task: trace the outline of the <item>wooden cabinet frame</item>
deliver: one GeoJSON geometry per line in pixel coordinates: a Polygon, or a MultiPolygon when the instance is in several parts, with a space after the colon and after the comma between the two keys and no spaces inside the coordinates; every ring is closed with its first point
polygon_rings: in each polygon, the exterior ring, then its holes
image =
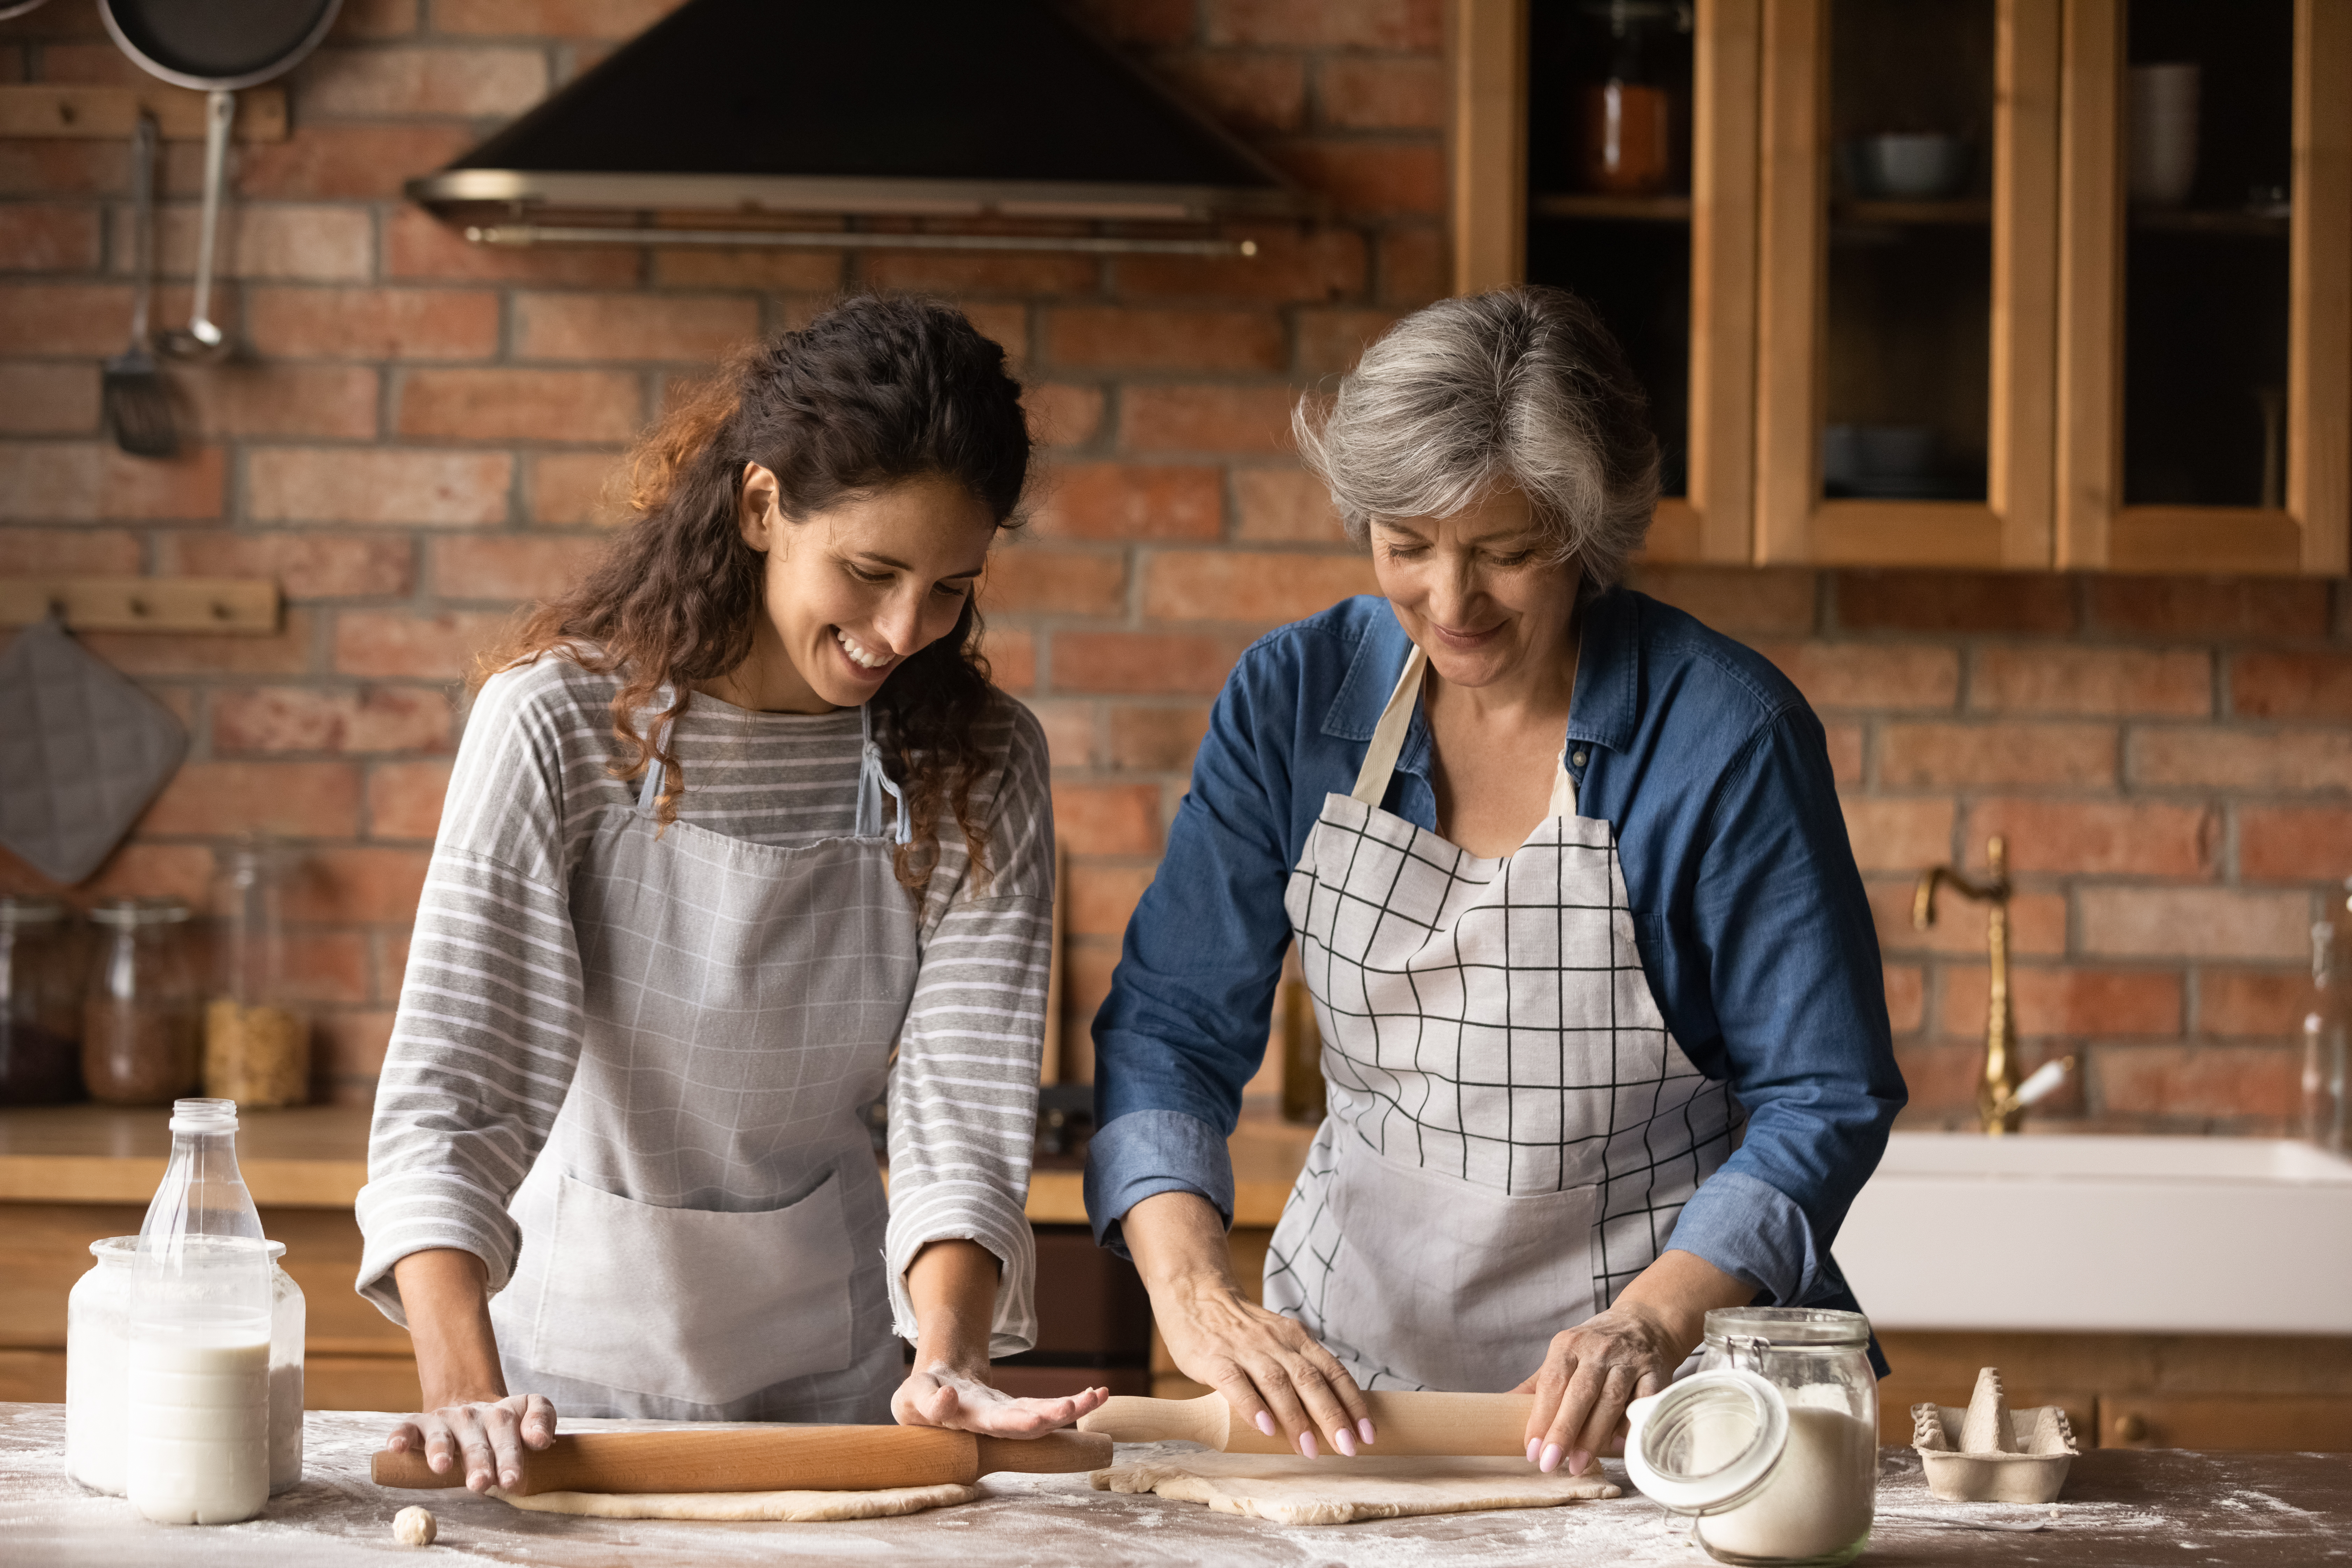
{"type": "Polygon", "coordinates": [[[2069,0],[2065,23],[2062,198],[2059,393],[2063,419],[2057,458],[2058,566],[2140,571],[2344,574],[2347,567],[2347,517],[2352,515],[2352,6],[2340,0],[2296,0],[2289,273],[2290,332],[2284,509],[2125,506],[2122,496],[2125,205],[2122,177],[2126,0],[2069,0]]]}

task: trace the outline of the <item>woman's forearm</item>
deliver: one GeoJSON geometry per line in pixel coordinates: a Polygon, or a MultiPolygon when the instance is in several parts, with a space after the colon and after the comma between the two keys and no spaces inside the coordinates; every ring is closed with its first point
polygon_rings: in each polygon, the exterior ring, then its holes
{"type": "Polygon", "coordinates": [[[479,1257],[458,1248],[433,1248],[407,1254],[394,1266],[394,1274],[413,1342],[425,1410],[503,1398],[507,1393],[488,1308],[487,1270],[479,1257]]]}
{"type": "Polygon", "coordinates": [[[995,1300],[1002,1267],[996,1256],[982,1245],[968,1239],[949,1239],[929,1243],[919,1253],[906,1273],[906,1284],[917,1318],[916,1367],[922,1369],[941,1363],[957,1372],[976,1377],[988,1367],[995,1300]]]}
{"type": "Polygon", "coordinates": [[[1755,1299],[1756,1289],[1691,1253],[1669,1247],[1626,1286],[1614,1303],[1618,1308],[1637,1310],[1653,1317],[1674,1347],[1677,1361],[1696,1347],[1703,1336],[1705,1313],[1715,1309],[1746,1306],[1755,1299]]]}
{"type": "Polygon", "coordinates": [[[1154,1194],[1135,1204],[1121,1219],[1121,1234],[1156,1307],[1167,1296],[1203,1288],[1237,1288],[1232,1270],[1230,1250],[1222,1219],[1211,1203],[1193,1192],[1171,1191],[1154,1194]]]}

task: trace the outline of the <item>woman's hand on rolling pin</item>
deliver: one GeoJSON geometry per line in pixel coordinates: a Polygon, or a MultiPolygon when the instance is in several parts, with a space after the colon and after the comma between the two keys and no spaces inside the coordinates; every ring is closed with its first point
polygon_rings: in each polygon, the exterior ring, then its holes
{"type": "Polygon", "coordinates": [[[992,1386],[980,1376],[958,1371],[941,1361],[912,1372],[892,1397],[893,1416],[902,1425],[947,1427],[1006,1437],[1031,1437],[1068,1426],[1101,1405],[1108,1396],[1108,1389],[1089,1387],[1077,1394],[1055,1398],[1018,1398],[992,1386]]]}
{"type": "Polygon", "coordinates": [[[1633,1399],[1654,1394],[1667,1385],[1688,1347],[1676,1345],[1674,1331],[1656,1313],[1622,1302],[1553,1338],[1541,1368],[1512,1392],[1534,1396],[1527,1430],[1527,1458],[1547,1473],[1565,1461],[1569,1474],[1580,1474],[1606,1446],[1622,1439],[1626,1408],[1633,1399]]]}
{"type": "Polygon", "coordinates": [[[1311,1458],[1318,1454],[1318,1433],[1341,1455],[1356,1457],[1358,1438],[1368,1445],[1375,1439],[1369,1406],[1352,1378],[1331,1353],[1298,1322],[1248,1301],[1229,1281],[1203,1278],[1183,1290],[1170,1292],[1172,1310],[1159,1310],[1156,1321],[1178,1369],[1220,1391],[1238,1415],[1269,1438],[1280,1432],[1298,1452],[1311,1458]]]}
{"type": "Polygon", "coordinates": [[[545,1396],[535,1394],[451,1402],[403,1422],[392,1432],[386,1447],[395,1453],[421,1447],[431,1470],[446,1476],[462,1458],[466,1487],[478,1494],[497,1486],[510,1488],[520,1483],[522,1451],[547,1449],[554,1440],[557,1420],[556,1409],[545,1396]]]}

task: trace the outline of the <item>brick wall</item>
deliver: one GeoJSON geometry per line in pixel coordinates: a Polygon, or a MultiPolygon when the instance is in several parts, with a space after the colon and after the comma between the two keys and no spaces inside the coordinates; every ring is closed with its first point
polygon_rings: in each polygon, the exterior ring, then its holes
{"type": "MultiPolygon", "coordinates": [[[[272,574],[289,595],[286,629],[270,639],[91,636],[91,647],[145,682],[190,723],[192,758],[125,847],[78,896],[204,889],[215,841],[252,826],[300,840],[307,986],[323,1018],[322,1090],[363,1100],[381,1056],[457,725],[457,678],[516,603],[563,582],[611,523],[597,497],[615,455],[682,376],[742,335],[803,320],[833,290],[862,285],[944,291],[1016,353],[1048,451],[1034,527],[1002,552],[985,590],[999,677],[1036,707],[1055,744],[1058,816],[1070,852],[1069,1044],[1076,1059],[1129,910],[1149,879],[1212,695],[1249,637],[1370,584],[1284,447],[1289,399],[1443,285],[1440,26],[1437,0],[1090,0],[1109,31],[1338,205],[1323,229],[1255,228],[1256,259],[590,250],[486,254],[399,200],[399,181],[443,163],[667,9],[667,0],[351,0],[330,46],[289,79],[294,137],[237,150],[227,311],[241,355],[215,370],[173,369],[191,442],[169,465],[123,458],[100,437],[97,365],[127,334],[125,149],[96,141],[0,141],[0,571],[272,574]]],[[[1923,1120],[1964,1107],[1984,986],[1979,916],[1957,901],[1928,939],[1904,925],[1910,872],[2007,829],[2019,868],[2020,1019],[2035,1052],[2090,1045],[2091,1072],[2055,1109],[2123,1122],[2240,1129],[2275,1124],[2292,1107],[2287,1035],[2305,926],[2327,879],[2352,869],[2352,645],[2342,590],[2318,584],[1667,572],[1645,582],[1780,659],[1829,720],[1858,852],[1880,905],[1897,1028],[1923,1120]]],[[[0,80],[132,80],[86,7],[60,3],[0,26],[0,80]]],[[[168,145],[163,318],[184,316],[200,148],[168,145]]],[[[37,886],[28,868],[0,863],[0,882],[37,886]]]]}

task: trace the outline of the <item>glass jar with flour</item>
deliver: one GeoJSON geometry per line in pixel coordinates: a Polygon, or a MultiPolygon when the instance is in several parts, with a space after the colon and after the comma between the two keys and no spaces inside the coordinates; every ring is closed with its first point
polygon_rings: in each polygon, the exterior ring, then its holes
{"type": "Polygon", "coordinates": [[[1658,1394],[1633,1402],[1625,1452],[1628,1473],[1641,1491],[1673,1510],[1695,1516],[1695,1538],[1712,1559],[1730,1564],[1835,1568],[1858,1557],[1867,1544],[1874,1515],[1877,1467],[1877,1388],[1868,1354],[1868,1321],[1858,1313],[1796,1309],[1752,1308],[1709,1311],[1699,1370],[1658,1394]]]}

